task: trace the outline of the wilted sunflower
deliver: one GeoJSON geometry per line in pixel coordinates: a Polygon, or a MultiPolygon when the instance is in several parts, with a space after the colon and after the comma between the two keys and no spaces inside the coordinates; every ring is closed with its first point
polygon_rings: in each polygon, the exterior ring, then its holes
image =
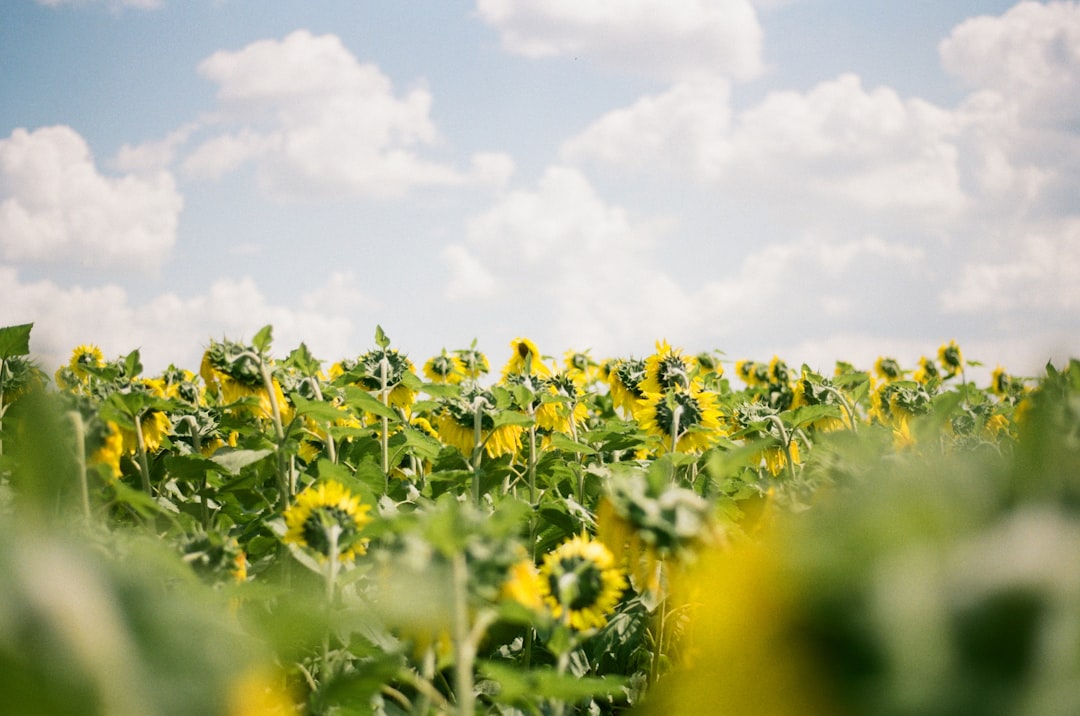
{"type": "Polygon", "coordinates": [[[286,533],[283,541],[310,549],[320,559],[328,559],[333,541],[333,532],[336,531],[337,559],[345,561],[351,560],[356,556],[365,553],[367,540],[360,536],[361,529],[373,520],[368,514],[370,506],[363,503],[340,483],[330,480],[309,487],[299,494],[294,503],[285,511],[286,533]]]}
{"type": "Polygon", "coordinates": [[[586,536],[575,536],[544,556],[540,570],[540,591],[554,618],[563,620],[576,630],[585,630],[605,626],[608,616],[616,607],[627,583],[624,573],[616,564],[611,551],[601,542],[593,540],[586,536]]]}
{"type": "Polygon", "coordinates": [[[720,429],[719,415],[716,405],[716,395],[692,385],[689,389],[669,391],[665,393],[646,393],[644,398],[637,402],[636,416],[641,427],[645,431],[663,438],[661,450],[668,451],[675,440],[675,450],[682,452],[699,452],[707,449],[720,429]]]}

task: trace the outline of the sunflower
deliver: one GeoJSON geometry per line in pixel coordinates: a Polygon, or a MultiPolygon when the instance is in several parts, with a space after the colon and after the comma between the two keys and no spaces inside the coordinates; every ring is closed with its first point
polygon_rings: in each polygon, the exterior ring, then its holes
{"type": "Polygon", "coordinates": [[[919,360],[919,368],[915,371],[913,376],[914,380],[922,384],[927,384],[932,380],[937,380],[940,376],[940,372],[935,363],[930,359],[923,355],[919,360]]]}
{"type": "Polygon", "coordinates": [[[273,397],[267,391],[258,356],[248,347],[227,340],[219,342],[214,341],[204,353],[200,366],[199,374],[205,383],[207,392],[218,397],[222,405],[227,406],[248,398],[255,398],[258,402],[256,407],[242,409],[257,417],[269,420],[274,416],[273,403],[276,402],[281,419],[285,424],[292,419],[292,410],[277,379],[271,378],[273,397]]]}
{"type": "Polygon", "coordinates": [[[448,446],[455,447],[466,457],[471,456],[476,444],[476,420],[480,421],[480,440],[489,456],[495,458],[505,454],[513,454],[519,449],[524,428],[519,425],[508,425],[495,426],[493,409],[495,400],[491,393],[474,387],[465,389],[460,397],[443,401],[441,410],[435,417],[435,427],[442,442],[448,446]]]}
{"type": "Polygon", "coordinates": [[[465,366],[460,357],[448,355],[445,350],[440,355],[430,358],[423,366],[423,373],[432,383],[441,384],[458,384],[463,380],[466,374],[465,366]]]}
{"type": "Polygon", "coordinates": [[[672,390],[690,388],[694,370],[696,365],[694,360],[683,355],[680,349],[671,347],[666,340],[657,342],[657,352],[645,360],[645,374],[640,384],[640,389],[646,393],[662,393],[672,390]]]}
{"type": "Polygon", "coordinates": [[[757,387],[769,384],[769,374],[768,365],[750,360],[741,360],[736,362],[735,369],[736,374],[748,387],[757,387]]]}
{"type": "Polygon", "coordinates": [[[601,370],[599,365],[589,356],[588,351],[571,351],[564,353],[564,361],[565,373],[576,383],[583,386],[588,385],[599,379],[601,370]]]}
{"type": "Polygon", "coordinates": [[[102,352],[98,346],[94,345],[80,345],[74,349],[68,364],[68,366],[77,377],[84,381],[90,374],[86,368],[100,368],[104,366],[104,358],[102,352]]]}
{"type": "Polygon", "coordinates": [[[945,377],[952,377],[963,370],[963,357],[960,349],[956,342],[951,340],[950,342],[939,347],[938,354],[938,359],[947,376],[945,377]]]}
{"type": "Polygon", "coordinates": [[[375,392],[388,390],[388,401],[391,406],[406,409],[413,403],[414,391],[407,383],[409,375],[416,379],[414,366],[405,354],[390,348],[379,348],[363,354],[355,360],[343,360],[331,366],[330,379],[334,380],[346,374],[351,383],[368,391],[375,392]]]}
{"type": "Polygon", "coordinates": [[[465,377],[475,380],[481,376],[489,373],[490,369],[489,362],[485,354],[474,348],[460,349],[454,351],[456,357],[461,361],[464,371],[465,377]]]}
{"type": "Polygon", "coordinates": [[[308,548],[321,559],[328,559],[332,543],[336,542],[338,559],[348,561],[366,551],[367,539],[360,536],[360,531],[373,520],[368,514],[370,506],[363,503],[338,482],[330,480],[309,487],[298,495],[294,504],[287,509],[284,516],[287,529],[283,542],[308,548]]]}
{"type": "Polygon", "coordinates": [[[645,360],[629,358],[616,360],[610,367],[608,371],[608,384],[614,407],[623,409],[625,415],[629,416],[633,415],[638,400],[645,396],[639,387],[645,375],[645,360]]]}
{"type": "Polygon", "coordinates": [[[717,432],[721,429],[715,394],[692,385],[688,389],[671,391],[664,393],[647,393],[637,403],[636,415],[642,429],[663,439],[662,451],[669,450],[674,439],[676,451],[689,453],[702,451],[708,448],[717,432]]]}
{"type": "Polygon", "coordinates": [[[617,567],[611,551],[601,542],[592,540],[587,536],[575,536],[544,556],[540,570],[540,593],[555,619],[562,619],[573,628],[580,631],[604,626],[610,613],[615,609],[627,584],[623,571],[617,567]]]}
{"type": "Polygon", "coordinates": [[[542,590],[540,574],[531,559],[522,559],[510,567],[508,577],[502,586],[501,597],[514,601],[535,612],[542,612],[544,605],[544,595],[542,590]]]}
{"type": "Polygon", "coordinates": [[[902,380],[904,376],[904,372],[897,361],[891,357],[886,357],[882,356],[877,359],[874,366],[874,372],[881,378],[887,381],[902,380]]]}
{"type": "Polygon", "coordinates": [[[531,340],[524,338],[517,338],[509,344],[514,351],[503,370],[502,375],[504,381],[509,375],[519,373],[533,375],[546,378],[551,376],[552,372],[550,368],[543,363],[543,359],[537,347],[531,340]]]}

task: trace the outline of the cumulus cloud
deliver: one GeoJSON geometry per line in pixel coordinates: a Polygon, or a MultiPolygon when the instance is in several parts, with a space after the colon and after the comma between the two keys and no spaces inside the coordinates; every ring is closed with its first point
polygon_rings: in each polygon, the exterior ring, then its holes
{"type": "Polygon", "coordinates": [[[321,287],[301,296],[297,306],[272,303],[251,278],[219,279],[203,294],[185,297],[169,292],[138,302],[121,286],[110,284],[98,287],[63,287],[51,281],[23,281],[14,267],[0,265],[0,281],[10,299],[0,304],[0,326],[32,322],[31,349],[36,360],[49,372],[67,360],[73,347],[83,343],[98,344],[108,358],[138,350],[148,373],[158,372],[171,363],[197,371],[202,352],[211,339],[247,340],[264,325],[273,324],[275,354],[283,355],[303,341],[319,359],[336,360],[346,356],[356,338],[353,318],[360,312],[378,310],[378,303],[353,287],[356,279],[347,273],[330,275],[321,287]]]}
{"type": "Polygon", "coordinates": [[[973,313],[990,311],[1004,313],[1027,310],[1056,315],[1080,315],[1080,216],[1063,222],[1051,233],[1034,233],[1025,235],[1017,247],[999,261],[974,261],[962,267],[954,283],[941,294],[945,310],[958,313],[973,313]]]}
{"type": "Polygon", "coordinates": [[[179,215],[183,202],[171,174],[164,171],[110,177],[99,173],[85,140],[70,126],[44,127],[31,132],[21,128],[0,141],[0,254],[5,260],[80,264],[93,267],[128,267],[155,270],[164,262],[175,242],[179,215]]]}
{"type": "Polygon", "coordinates": [[[219,112],[211,122],[227,130],[206,140],[184,159],[183,168],[192,177],[215,178],[250,162],[255,164],[262,187],[273,194],[289,196],[317,196],[334,195],[397,198],[418,187],[503,183],[514,169],[509,156],[490,153],[476,155],[466,170],[423,157],[423,150],[438,147],[441,138],[430,116],[432,97],[428,90],[420,86],[398,96],[391,82],[374,64],[360,63],[335,35],[315,36],[301,29],[280,40],[259,40],[236,52],[218,51],[200,64],[199,72],[218,85],[219,112]]]}
{"type": "Polygon", "coordinates": [[[752,3],[745,0],[594,0],[590,2],[575,2],[571,0],[477,0],[479,17],[499,31],[502,45],[507,51],[535,58],[560,55],[583,56],[604,66],[649,77],[672,80],[718,74],[735,79],[748,79],[756,76],[763,70],[762,53],[763,34],[752,3]]]}
{"type": "Polygon", "coordinates": [[[919,99],[903,99],[889,87],[865,89],[857,75],[847,74],[819,84],[805,93],[793,91],[772,92],[758,104],[733,116],[724,83],[681,83],[656,96],[645,97],[632,106],[606,114],[561,147],[565,160],[600,161],[631,168],[651,164],[673,171],[688,170],[703,181],[758,197],[817,207],[823,199],[840,205],[844,210],[926,212],[936,220],[959,212],[966,203],[957,165],[956,122],[948,112],[919,99]]]}
{"type": "Polygon", "coordinates": [[[809,235],[768,245],[716,271],[715,278],[697,285],[683,284],[677,270],[686,257],[664,250],[671,227],[605,201],[578,170],[558,166],[549,168],[534,189],[513,192],[469,223],[466,244],[453,246],[445,255],[451,276],[446,295],[448,301],[483,298],[483,304],[517,317],[539,315],[544,318],[543,332],[560,340],[616,353],[650,348],[657,338],[691,342],[694,350],[735,345],[780,346],[791,336],[818,331],[825,333],[870,325],[895,326],[895,317],[920,305],[932,308],[934,297],[922,289],[927,283],[925,251],[870,235],[846,241],[809,235]],[[878,290],[883,274],[907,291],[903,302],[878,290]],[[463,288],[475,285],[475,276],[483,277],[483,294],[463,294],[463,288]]]}
{"type": "Polygon", "coordinates": [[[1074,128],[1080,118],[1080,105],[1075,100],[1080,94],[1080,6],[1072,2],[1022,2],[1000,16],[979,16],[960,23],[939,46],[943,67],[973,87],[996,91],[1019,104],[1026,123],[1074,128]]]}

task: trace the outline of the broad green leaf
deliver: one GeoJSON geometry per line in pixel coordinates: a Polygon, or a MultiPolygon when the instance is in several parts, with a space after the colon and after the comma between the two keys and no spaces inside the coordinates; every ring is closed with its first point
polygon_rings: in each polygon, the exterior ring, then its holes
{"type": "Polygon", "coordinates": [[[131,352],[125,357],[124,362],[125,374],[128,379],[132,379],[138,376],[142,373],[143,367],[140,356],[140,351],[137,349],[131,352]]]}
{"type": "Polygon", "coordinates": [[[828,404],[820,404],[818,405],[807,405],[799,407],[787,412],[783,417],[786,418],[785,423],[791,428],[798,428],[824,418],[843,418],[840,406],[828,404]]]}
{"type": "Polygon", "coordinates": [[[395,422],[400,421],[400,417],[393,408],[384,404],[371,394],[355,386],[345,386],[345,401],[348,406],[364,412],[387,418],[395,422]]]}
{"type": "Polygon", "coordinates": [[[550,439],[551,445],[557,449],[573,453],[590,454],[595,454],[596,450],[586,444],[574,440],[561,433],[555,432],[550,435],[550,439]]]}
{"type": "Polygon", "coordinates": [[[252,344],[255,348],[257,353],[261,355],[268,351],[271,346],[273,329],[271,324],[267,324],[256,333],[252,340],[252,344]]]}
{"type": "Polygon", "coordinates": [[[220,450],[209,459],[231,474],[236,475],[244,468],[263,459],[273,452],[268,449],[249,450],[245,449],[237,449],[233,450],[220,450]]]}
{"type": "Polygon", "coordinates": [[[33,323],[28,323],[0,328],[0,361],[15,356],[24,356],[29,354],[29,338],[33,323]]]}
{"type": "Polygon", "coordinates": [[[343,412],[333,405],[322,401],[310,400],[297,393],[292,393],[289,397],[296,409],[297,414],[306,416],[319,421],[331,423],[348,417],[348,414],[343,412]]]}
{"type": "Polygon", "coordinates": [[[503,410],[495,415],[493,420],[495,427],[500,427],[506,425],[515,425],[523,427],[527,427],[533,425],[535,421],[525,414],[510,410],[503,410]]]}
{"type": "Polygon", "coordinates": [[[383,330],[381,326],[377,324],[375,331],[375,343],[381,348],[386,349],[390,344],[390,340],[383,330]]]}
{"type": "Polygon", "coordinates": [[[623,693],[624,679],[617,677],[582,677],[569,674],[561,674],[551,667],[535,667],[526,672],[498,662],[480,662],[479,669],[484,676],[498,683],[500,688],[493,698],[503,703],[534,702],[538,699],[553,699],[571,702],[598,696],[617,696],[623,693]]]}

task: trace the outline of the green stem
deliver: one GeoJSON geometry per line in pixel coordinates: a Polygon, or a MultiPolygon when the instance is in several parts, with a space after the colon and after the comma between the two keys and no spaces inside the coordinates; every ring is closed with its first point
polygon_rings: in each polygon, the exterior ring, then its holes
{"type": "Polygon", "coordinates": [[[80,484],[81,499],[84,519],[89,523],[91,516],[90,510],[89,495],[86,467],[85,440],[85,427],[81,414],[77,411],[68,411],[68,416],[73,426],[77,468],[80,484]]]}
{"type": "Polygon", "coordinates": [[[483,433],[482,428],[483,410],[488,401],[482,396],[478,396],[473,403],[474,433],[474,445],[471,457],[471,465],[473,473],[472,487],[474,504],[479,506],[481,501],[480,482],[480,476],[479,469],[481,465],[483,453],[483,433]]]}
{"type": "MultiPolygon", "coordinates": [[[[389,420],[384,414],[381,418],[381,438],[382,468],[384,475],[384,494],[389,494],[389,451],[388,442],[389,420]]],[[[389,364],[385,356],[380,361],[379,367],[380,373],[380,401],[385,406],[389,406],[389,392],[387,388],[388,378],[389,364]]]]}
{"type": "Polygon", "coordinates": [[[468,609],[468,576],[466,559],[463,551],[456,551],[452,558],[453,625],[455,649],[455,688],[457,699],[459,716],[473,716],[475,712],[475,699],[473,691],[473,668],[476,652],[476,647],[470,633],[468,609]]]}
{"type": "Polygon", "coordinates": [[[329,647],[332,615],[334,602],[336,594],[336,584],[340,564],[338,552],[338,544],[341,531],[341,527],[335,524],[328,529],[329,546],[327,557],[327,566],[325,574],[326,626],[323,637],[323,670],[320,675],[323,684],[327,684],[327,675],[330,670],[329,647]]]}
{"type": "Polygon", "coordinates": [[[794,481],[795,475],[790,445],[791,436],[788,433],[782,421],[778,416],[770,415],[769,418],[776,428],[779,434],[780,441],[784,451],[786,462],[786,468],[790,479],[794,481]]]}
{"type": "Polygon", "coordinates": [[[140,414],[136,413],[133,418],[136,441],[137,453],[143,490],[150,495],[152,491],[150,480],[150,474],[140,414]]]}
{"type": "MultiPolygon", "coordinates": [[[[333,438],[331,432],[332,423],[328,421],[326,425],[326,444],[328,457],[332,463],[337,464],[336,446],[333,438]]],[[[316,399],[320,402],[324,401],[323,395],[318,380],[314,377],[309,375],[308,380],[316,399]]]]}
{"type": "Polygon", "coordinates": [[[826,391],[836,396],[839,400],[848,418],[848,420],[853,432],[857,432],[857,424],[855,420],[853,408],[850,403],[840,391],[833,387],[829,386],[825,386],[826,391]]]}

